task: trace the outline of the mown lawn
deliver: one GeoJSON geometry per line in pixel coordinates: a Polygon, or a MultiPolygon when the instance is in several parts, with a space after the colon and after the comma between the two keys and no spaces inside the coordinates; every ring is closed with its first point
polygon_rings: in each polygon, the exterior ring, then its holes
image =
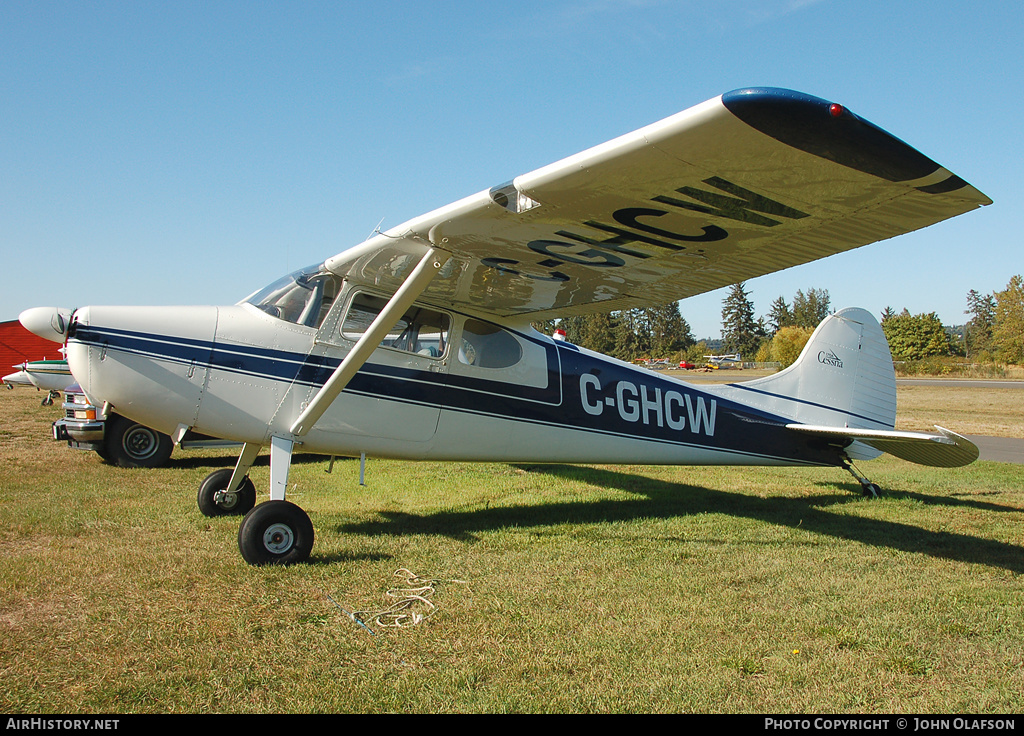
{"type": "MultiPolygon", "coordinates": [[[[932,470],[885,458],[859,467],[887,491],[878,501],[864,500],[855,481],[842,470],[475,465],[368,460],[366,487],[358,486],[358,462],[304,459],[293,465],[290,497],[309,511],[318,535],[311,563],[286,569],[249,568],[237,554],[237,518],[206,519],[195,508],[195,488],[208,471],[234,463],[227,453],[177,451],[170,467],[147,471],[121,470],[48,439],[49,424],[60,410],[40,407],[34,391],[0,395],[0,683],[1,712],[929,712],[1020,712],[1024,706],[1024,466],[980,462],[959,470],[932,470]],[[359,625],[349,613],[387,608],[389,588],[406,585],[393,573],[403,568],[434,582],[430,603],[411,610],[430,615],[417,625],[387,629],[362,612],[359,625]]],[[[266,463],[252,470],[258,490],[267,488],[266,463]]]]}

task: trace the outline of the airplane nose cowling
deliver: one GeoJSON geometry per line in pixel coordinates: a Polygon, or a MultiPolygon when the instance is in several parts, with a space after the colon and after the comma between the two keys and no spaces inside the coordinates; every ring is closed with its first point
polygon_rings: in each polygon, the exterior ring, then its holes
{"type": "Polygon", "coordinates": [[[56,307],[38,307],[25,310],[19,316],[19,320],[26,329],[40,337],[59,343],[64,343],[72,313],[71,309],[56,307]]]}
{"type": "Polygon", "coordinates": [[[210,361],[217,322],[217,307],[150,307],[90,306],[76,310],[74,330],[67,343],[67,357],[72,373],[92,401],[109,402],[117,413],[170,435],[180,426],[192,426],[195,422],[210,361]]]}

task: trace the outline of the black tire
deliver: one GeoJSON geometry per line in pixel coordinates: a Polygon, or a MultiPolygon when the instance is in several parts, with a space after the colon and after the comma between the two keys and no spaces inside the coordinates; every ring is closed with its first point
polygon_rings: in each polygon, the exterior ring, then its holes
{"type": "Polygon", "coordinates": [[[173,444],[169,436],[119,415],[112,415],[106,424],[104,444],[108,461],[118,466],[128,468],[151,468],[163,466],[171,456],[173,444]]]}
{"type": "Polygon", "coordinates": [[[870,482],[862,485],[862,495],[867,498],[877,499],[881,497],[881,489],[879,485],[870,482]]]}
{"type": "Polygon", "coordinates": [[[309,558],[314,542],[314,530],[308,515],[296,505],[284,500],[271,500],[258,505],[247,514],[240,525],[238,536],[239,549],[245,561],[252,565],[290,565],[304,562],[309,558]]]}
{"type": "Polygon", "coordinates": [[[197,502],[199,509],[203,515],[208,517],[229,516],[238,516],[247,514],[256,504],[256,490],[253,483],[248,476],[244,477],[240,486],[234,493],[228,494],[224,492],[233,473],[233,468],[225,468],[210,473],[201,483],[198,491],[197,502]]]}

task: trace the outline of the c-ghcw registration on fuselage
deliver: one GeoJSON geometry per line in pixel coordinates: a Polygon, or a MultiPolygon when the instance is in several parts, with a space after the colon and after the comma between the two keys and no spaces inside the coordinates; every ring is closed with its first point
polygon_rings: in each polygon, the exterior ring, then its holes
{"type": "Polygon", "coordinates": [[[238,536],[242,557],[254,564],[297,562],[308,558],[315,536],[308,515],[285,498],[292,451],[447,460],[613,463],[817,465],[848,467],[871,493],[877,489],[849,463],[888,452],[915,462],[944,466],[966,465],[978,456],[970,441],[939,427],[936,434],[895,432],[895,373],[879,323],[864,309],[844,309],[822,321],[796,364],[778,374],[742,384],[697,387],[549,338],[530,327],[532,321],[666,303],[908,232],[991,203],[979,191],[917,151],[835,103],[785,90],[758,87],[730,92],[672,117],[424,215],[272,284],[234,307],[29,309],[20,316],[27,329],[65,344],[71,370],[92,402],[182,439],[187,430],[245,443],[236,466],[213,472],[199,488],[198,505],[208,515],[245,514],[238,536]],[[270,450],[270,500],[258,505],[248,470],[262,447],[270,450]]]}

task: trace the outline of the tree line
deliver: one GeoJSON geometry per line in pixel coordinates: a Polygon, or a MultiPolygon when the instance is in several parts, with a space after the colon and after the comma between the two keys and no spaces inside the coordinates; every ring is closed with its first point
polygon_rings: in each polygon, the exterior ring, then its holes
{"type": "Polygon", "coordinates": [[[697,344],[689,324],[680,313],[678,301],[652,307],[623,310],[606,314],[591,314],[564,318],[534,325],[541,331],[550,333],[556,326],[566,332],[566,340],[574,344],[628,361],[644,358],[666,358],[683,360],[697,344]]]}
{"type": "MultiPolygon", "coordinates": [[[[966,325],[956,328],[944,327],[935,312],[912,315],[905,307],[899,314],[889,306],[880,314],[880,322],[894,359],[900,361],[912,361],[945,356],[964,356],[974,362],[1024,363],[1024,278],[1015,274],[1003,290],[984,295],[974,290],[968,291],[966,314],[970,316],[966,325]]],[[[779,361],[784,367],[795,361],[817,324],[832,311],[827,289],[810,289],[805,293],[799,290],[790,306],[781,295],[773,302],[766,318],[754,321],[753,308],[744,284],[733,285],[722,305],[723,337],[726,351],[753,354],[758,361],[779,361]]]]}
{"type": "MultiPolygon", "coordinates": [[[[939,356],[963,356],[974,362],[995,362],[1024,365],[1024,278],[1015,274],[1003,290],[984,295],[973,289],[967,293],[967,323],[959,328],[944,327],[935,312],[914,315],[886,307],[879,318],[895,360],[910,361],[939,356]]],[[[535,324],[538,329],[549,333],[557,326],[565,331],[568,342],[628,361],[644,358],[666,358],[700,363],[709,346],[695,340],[688,322],[680,313],[678,301],[659,306],[572,317],[535,324]]],[[[828,289],[818,288],[797,291],[790,303],[781,295],[772,302],[767,314],[758,318],[744,281],[732,286],[723,301],[721,353],[740,353],[746,360],[777,361],[784,367],[794,361],[818,324],[832,312],[828,289]]]]}
{"type": "Polygon", "coordinates": [[[1024,280],[1021,275],[1014,275],[1004,290],[984,295],[972,289],[968,294],[968,308],[964,313],[971,316],[964,328],[963,347],[965,355],[980,362],[994,360],[1015,364],[1024,364],[1024,280]]]}

